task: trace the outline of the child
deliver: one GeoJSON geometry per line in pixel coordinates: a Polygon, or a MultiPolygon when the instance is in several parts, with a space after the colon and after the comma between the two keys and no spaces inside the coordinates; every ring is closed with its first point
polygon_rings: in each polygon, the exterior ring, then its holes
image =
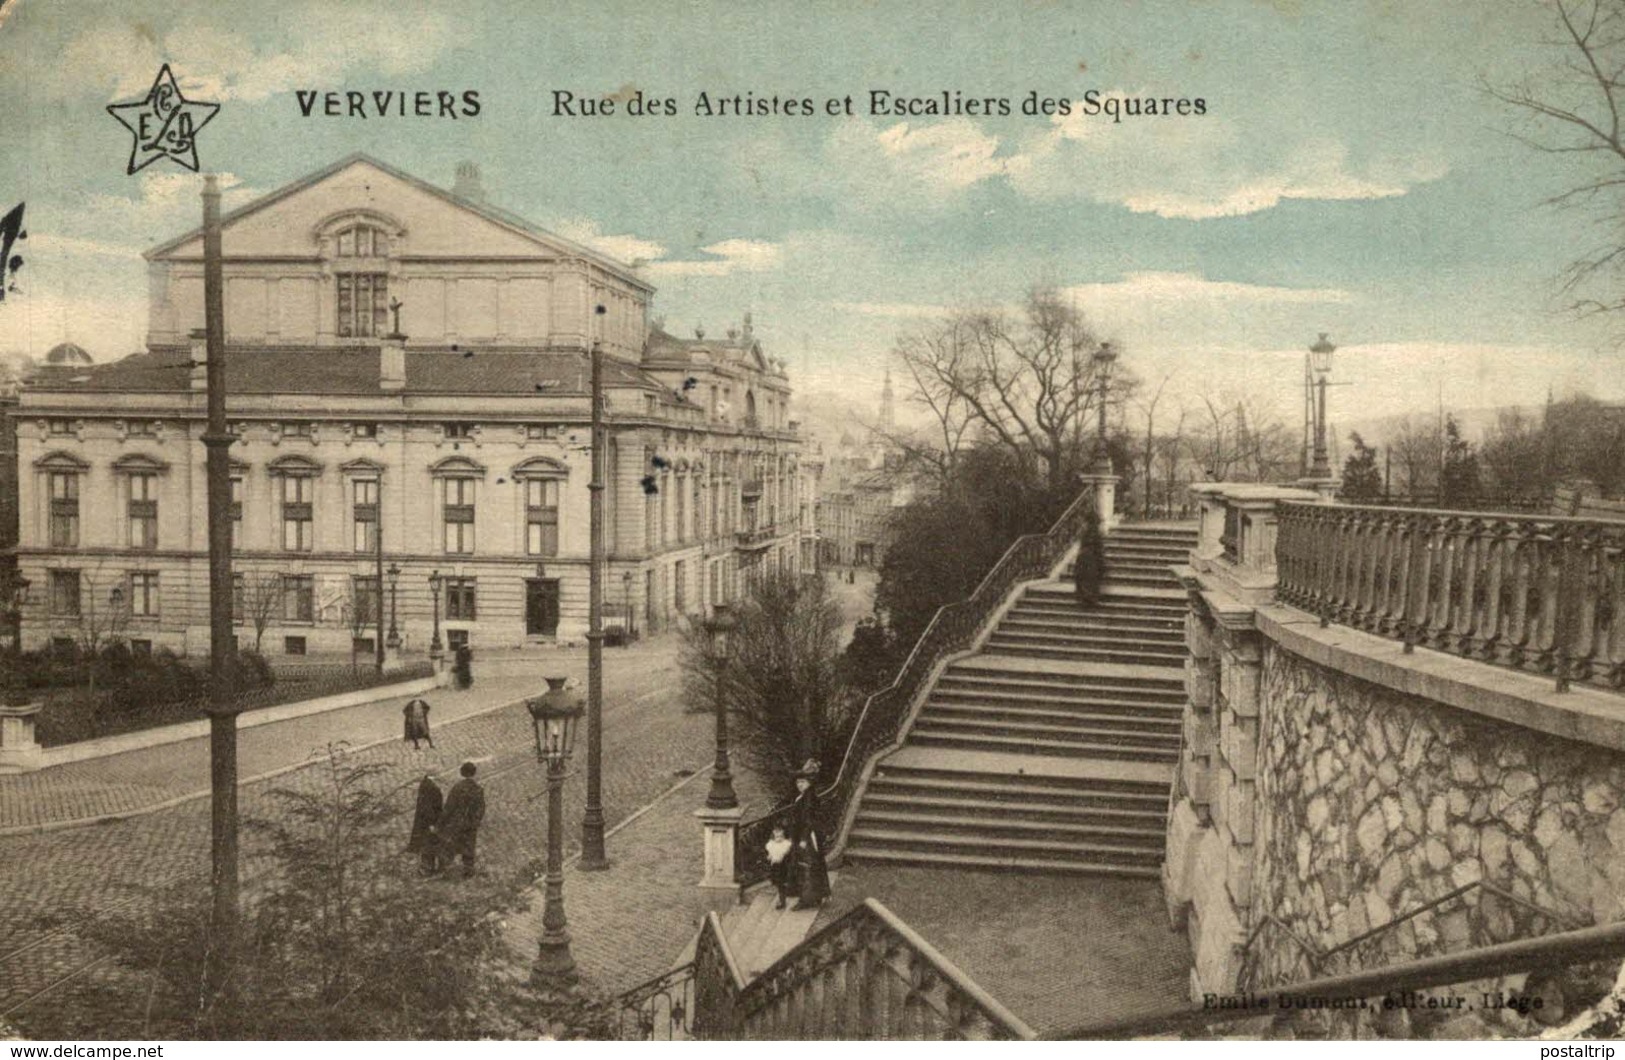
{"type": "Polygon", "coordinates": [[[770,864],[770,878],[778,894],[778,898],[775,908],[780,909],[785,908],[790,888],[791,861],[789,857],[792,846],[783,825],[774,825],[770,839],[765,846],[770,864]]]}

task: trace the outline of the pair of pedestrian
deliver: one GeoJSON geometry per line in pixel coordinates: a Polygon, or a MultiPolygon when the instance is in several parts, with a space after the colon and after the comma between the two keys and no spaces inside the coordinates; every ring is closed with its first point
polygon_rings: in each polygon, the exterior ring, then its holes
{"type": "Polygon", "coordinates": [[[830,889],[824,839],[817,828],[818,798],[815,786],[820,764],[814,759],[808,759],[794,777],[797,794],[791,807],[788,833],[783,825],[775,825],[766,847],[770,868],[770,876],[778,895],[776,908],[784,909],[791,894],[798,898],[794,910],[816,908],[830,896],[830,889]]]}
{"type": "Polygon", "coordinates": [[[418,854],[421,872],[427,876],[438,875],[460,857],[463,877],[473,876],[477,835],[485,813],[485,799],[483,789],[474,779],[478,769],[473,762],[464,762],[460,768],[461,779],[451,787],[450,795],[443,794],[433,775],[426,773],[418,786],[415,812],[407,852],[418,854]]]}

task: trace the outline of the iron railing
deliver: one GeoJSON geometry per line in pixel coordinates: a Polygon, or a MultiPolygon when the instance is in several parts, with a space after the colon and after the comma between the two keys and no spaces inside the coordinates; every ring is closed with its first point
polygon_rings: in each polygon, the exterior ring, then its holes
{"type": "MultiPolygon", "coordinates": [[[[929,681],[942,658],[970,647],[982,627],[1018,582],[1047,573],[1079,536],[1087,513],[1094,507],[1093,489],[1082,492],[1046,533],[1025,535],[1015,540],[994,567],[988,571],[969,598],[939,607],[890,686],[867,697],[833,781],[819,793],[819,832],[833,841],[840,835],[852,797],[860,782],[866,764],[875,754],[895,742],[905,724],[912,702],[929,681]]],[[[766,879],[766,857],[762,852],[775,824],[788,824],[788,804],[740,825],[735,846],[735,876],[742,889],[766,879]]]]}
{"type": "Polygon", "coordinates": [[[1574,680],[1616,690],[1625,685],[1625,523],[1549,517],[1285,502],[1281,504],[1277,554],[1280,599],[1336,623],[1404,641],[1407,652],[1418,645],[1554,678],[1559,692],[1574,680]]]}
{"type": "Polygon", "coordinates": [[[617,1011],[616,1031],[618,1040],[687,1040],[691,1034],[691,1021],[694,1010],[694,962],[690,961],[634,987],[620,995],[617,1011]]]}
{"type": "MultiPolygon", "coordinates": [[[[1064,1040],[1125,1039],[1194,1032],[1225,1022],[1270,1017],[1289,1020],[1336,1011],[1339,1001],[1358,1009],[1357,1002],[1369,999],[1395,999],[1400,1008],[1407,996],[1433,988],[1528,973],[1557,972],[1594,961],[1615,960],[1625,955],[1625,921],[1601,925],[1307,980],[1258,992],[1244,992],[1208,1003],[1171,1007],[1134,1016],[1084,1023],[1054,1037],[1064,1040]]],[[[1358,1011],[1381,1012],[1386,1007],[1380,1003],[1358,1011]]]]}

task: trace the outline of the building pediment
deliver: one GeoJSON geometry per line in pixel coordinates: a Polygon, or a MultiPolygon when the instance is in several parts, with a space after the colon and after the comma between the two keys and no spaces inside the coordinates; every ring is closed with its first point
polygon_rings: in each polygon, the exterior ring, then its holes
{"type": "Polygon", "coordinates": [[[360,476],[381,477],[385,469],[384,465],[376,461],[365,458],[358,458],[340,465],[340,471],[347,475],[360,476]]]}
{"type": "Polygon", "coordinates": [[[528,459],[514,466],[510,472],[510,477],[518,480],[540,478],[563,478],[569,475],[569,467],[557,459],[539,456],[528,459]]]}
{"type": "Polygon", "coordinates": [[[119,473],[156,473],[168,471],[170,465],[166,462],[148,454],[142,453],[130,453],[119,458],[112,463],[112,468],[119,473]]]}
{"type": "Polygon", "coordinates": [[[487,472],[486,467],[465,456],[449,456],[430,466],[430,474],[436,477],[469,477],[484,478],[487,472]]]}
{"type": "Polygon", "coordinates": [[[88,471],[90,464],[71,453],[61,450],[55,450],[38,458],[32,463],[35,468],[45,471],[62,471],[77,472],[88,471]]]}
{"type": "Polygon", "coordinates": [[[318,476],[324,468],[321,463],[303,455],[293,454],[280,457],[270,462],[267,466],[268,471],[273,475],[296,476],[318,476]]]}

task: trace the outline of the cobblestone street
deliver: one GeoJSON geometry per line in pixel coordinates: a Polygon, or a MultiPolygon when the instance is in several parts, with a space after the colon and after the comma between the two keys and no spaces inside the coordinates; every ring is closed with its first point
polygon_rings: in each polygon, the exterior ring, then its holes
{"type": "MultiPolygon", "coordinates": [[[[144,815],[97,825],[0,838],[0,938],[0,1014],[28,1032],[30,1011],[64,1000],[53,985],[81,968],[96,955],[75,933],[76,925],[121,903],[141,900],[141,887],[208,869],[208,802],[202,799],[144,815]]],[[[538,692],[542,672],[563,672],[584,681],[584,657],[563,654],[538,659],[533,676],[493,677],[466,693],[437,692],[435,702],[479,694],[494,704],[510,696],[508,705],[455,723],[436,725],[436,749],[416,752],[397,738],[356,752],[360,761],[384,764],[386,782],[408,786],[427,768],[451,776],[464,758],[480,762],[490,808],[480,837],[481,871],[505,879],[543,855],[545,815],[543,773],[535,763],[529,717],[515,697],[538,692]]],[[[682,713],[673,638],[659,638],[623,651],[606,651],[603,798],[607,823],[619,822],[711,760],[712,724],[709,715],[682,713]]],[[[595,903],[602,909],[640,910],[661,870],[653,876],[613,870],[589,875],[600,898],[589,902],[586,885],[576,886],[571,917],[581,917],[583,964],[613,965],[618,959],[585,942],[595,903]]],[[[638,839],[650,851],[667,842],[674,866],[686,855],[693,863],[676,881],[687,896],[698,876],[699,830],[685,802],[664,840],[638,839]]],[[[316,768],[303,767],[240,789],[241,808],[245,818],[270,812],[274,787],[304,787],[320,779],[316,768]]],[[[301,719],[297,737],[307,755],[340,738],[362,743],[376,732],[376,718],[345,733],[301,719]]],[[[579,758],[565,789],[566,838],[571,852],[578,846],[585,782],[579,758]]],[[[637,970],[675,956],[676,950],[659,957],[664,941],[651,938],[636,958],[637,970]]],[[[631,828],[609,840],[610,859],[620,862],[635,834],[631,828]]],[[[251,880],[256,870],[252,849],[244,851],[243,876],[251,880]]]]}

